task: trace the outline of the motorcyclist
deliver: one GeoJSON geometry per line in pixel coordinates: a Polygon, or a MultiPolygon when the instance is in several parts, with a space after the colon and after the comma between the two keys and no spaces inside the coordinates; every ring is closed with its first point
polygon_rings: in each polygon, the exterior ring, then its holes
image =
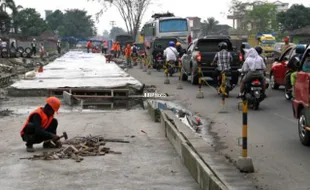
{"type": "Polygon", "coordinates": [[[226,42],[220,42],[218,46],[220,51],[216,53],[216,54],[211,65],[217,64],[217,67],[214,74],[215,80],[217,80],[217,83],[219,87],[221,84],[221,73],[225,71],[229,71],[231,68],[230,64],[232,63],[233,59],[232,55],[228,51],[228,46],[226,42]]]}
{"type": "Polygon", "coordinates": [[[178,56],[178,52],[176,48],[175,47],[175,42],[171,41],[169,43],[169,47],[167,47],[164,51],[164,57],[165,57],[167,62],[170,63],[176,63],[178,59],[177,60],[178,56]]]}
{"type": "MultiPolygon", "coordinates": [[[[297,75],[298,67],[296,60],[297,57],[299,61],[300,59],[301,61],[303,54],[295,54],[289,61],[287,65],[287,68],[293,71],[284,77],[286,77],[286,87],[288,90],[293,92],[293,90],[295,83],[297,75]]],[[[304,45],[297,45],[296,47],[296,51],[305,49],[304,45]]]]}
{"type": "Polygon", "coordinates": [[[183,51],[182,47],[180,42],[177,42],[176,44],[176,48],[179,54],[179,57],[180,59],[183,55],[184,54],[183,51]]]}
{"type": "Polygon", "coordinates": [[[254,78],[257,78],[262,81],[263,86],[262,87],[264,92],[265,88],[265,80],[264,73],[266,69],[266,67],[265,63],[263,59],[258,53],[255,48],[251,48],[251,49],[247,51],[246,55],[246,59],[242,67],[242,72],[245,72],[246,74],[242,80],[241,82],[239,96],[238,94],[238,98],[242,97],[244,92],[244,87],[245,83],[252,82],[250,81],[254,78]]]}
{"type": "Polygon", "coordinates": [[[262,55],[263,51],[263,50],[260,46],[256,46],[258,47],[255,47],[255,49],[259,55],[259,56],[263,58],[265,65],[267,64],[267,58],[266,57],[262,55]]]}

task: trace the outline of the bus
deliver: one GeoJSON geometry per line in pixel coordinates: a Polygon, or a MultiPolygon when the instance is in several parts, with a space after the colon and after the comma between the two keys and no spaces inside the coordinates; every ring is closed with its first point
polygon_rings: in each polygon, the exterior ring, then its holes
{"type": "Polygon", "coordinates": [[[168,37],[176,37],[184,41],[187,45],[191,43],[192,42],[191,31],[189,21],[187,18],[176,17],[172,14],[168,15],[162,14],[162,16],[159,16],[159,14],[156,14],[151,17],[156,18],[152,21],[148,22],[144,25],[142,29],[141,34],[144,38],[144,42],[146,46],[150,47],[155,38],[168,37]]]}

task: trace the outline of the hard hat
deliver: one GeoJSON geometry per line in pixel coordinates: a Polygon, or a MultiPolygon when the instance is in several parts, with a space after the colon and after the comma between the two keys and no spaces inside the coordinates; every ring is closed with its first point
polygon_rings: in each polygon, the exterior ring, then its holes
{"type": "Polygon", "coordinates": [[[61,104],[60,100],[56,97],[50,97],[46,99],[46,103],[55,111],[53,112],[58,112],[59,108],[60,108],[61,104]]]}

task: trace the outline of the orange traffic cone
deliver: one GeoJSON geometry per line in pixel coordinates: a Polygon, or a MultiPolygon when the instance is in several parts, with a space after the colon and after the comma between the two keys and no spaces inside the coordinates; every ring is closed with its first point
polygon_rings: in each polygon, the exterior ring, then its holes
{"type": "Polygon", "coordinates": [[[43,66],[40,66],[39,70],[37,71],[39,72],[43,72],[43,66]]]}

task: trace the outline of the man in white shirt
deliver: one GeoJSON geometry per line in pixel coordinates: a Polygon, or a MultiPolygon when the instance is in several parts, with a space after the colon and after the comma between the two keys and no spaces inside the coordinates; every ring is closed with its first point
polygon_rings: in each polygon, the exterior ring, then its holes
{"type": "Polygon", "coordinates": [[[164,57],[165,57],[167,62],[173,62],[173,63],[177,62],[178,54],[179,54],[176,48],[175,47],[175,43],[172,41],[169,42],[169,47],[167,47],[164,51],[164,57]]]}
{"type": "Polygon", "coordinates": [[[255,48],[252,48],[246,52],[246,58],[244,64],[243,62],[242,71],[243,72],[247,73],[246,74],[241,82],[240,88],[240,92],[238,97],[240,97],[243,95],[244,89],[244,84],[250,82],[253,78],[257,78],[261,80],[263,84],[263,90],[265,90],[265,80],[264,73],[266,69],[266,66],[264,60],[258,53],[255,48]]]}

